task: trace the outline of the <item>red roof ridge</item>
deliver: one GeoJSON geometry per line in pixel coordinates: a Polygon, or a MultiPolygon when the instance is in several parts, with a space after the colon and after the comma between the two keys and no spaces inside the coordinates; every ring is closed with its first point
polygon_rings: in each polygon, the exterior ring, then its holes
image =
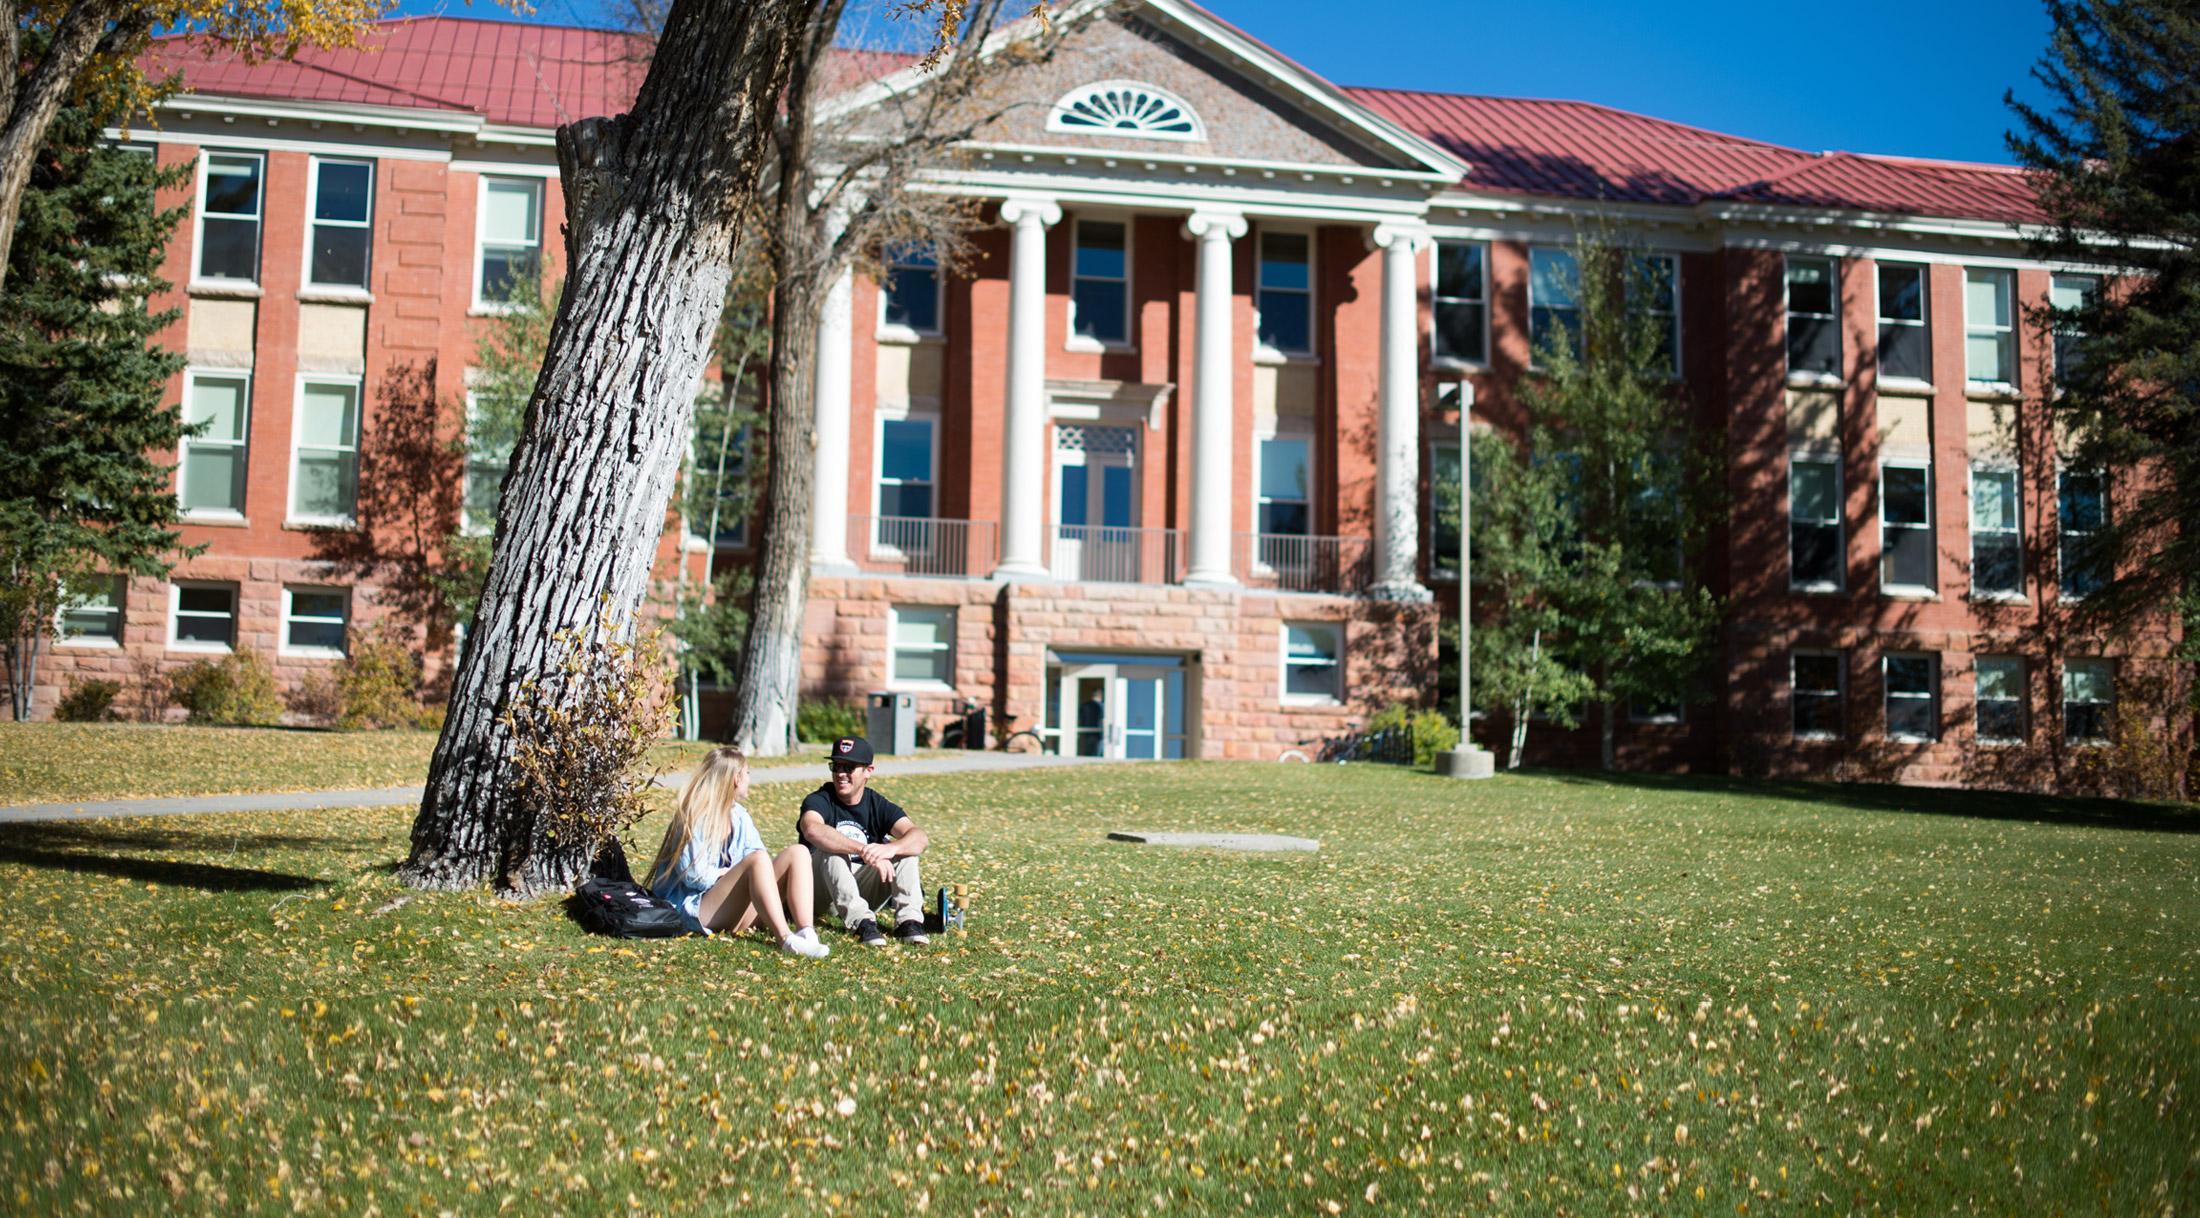
{"type": "Polygon", "coordinates": [[[2029,170],[2022,166],[1997,163],[1879,153],[1840,153],[1839,155],[1874,161],[1926,168],[1963,170],[1969,172],[1990,172],[2022,176],[2029,174],[2029,170]]]}
{"type": "Polygon", "coordinates": [[[1514,102],[1538,105],[1585,107],[1712,138],[1721,143],[1800,155],[1812,155],[1800,149],[1644,113],[1605,103],[1581,99],[1528,97],[1499,94],[1464,93],[1385,86],[1349,86],[1347,93],[1373,93],[1410,94],[1423,97],[1502,102],[1514,102]]]}

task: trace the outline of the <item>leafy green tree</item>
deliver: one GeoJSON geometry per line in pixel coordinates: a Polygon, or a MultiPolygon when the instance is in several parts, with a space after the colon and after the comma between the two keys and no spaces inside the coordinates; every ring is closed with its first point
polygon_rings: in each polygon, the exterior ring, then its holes
{"type": "Polygon", "coordinates": [[[0,559],[6,573],[0,612],[14,717],[28,718],[39,655],[70,586],[122,573],[165,577],[180,556],[174,469],[151,454],[174,451],[187,432],[178,406],[163,401],[168,381],[185,363],[181,355],[153,344],[154,336],[178,317],[177,311],[150,312],[149,299],[169,286],[158,277],[163,250],[183,210],[158,210],[154,191],[188,180],[189,164],[159,170],[150,156],[105,144],[100,131],[123,112],[121,93],[111,88],[60,110],[31,164],[9,251],[9,288],[0,298],[0,500],[0,559]]]}
{"type": "Polygon", "coordinates": [[[2200,628],[2200,601],[2191,585],[2200,565],[2200,7],[2189,0],[2168,3],[2049,0],[2052,44],[2032,72],[2053,102],[2042,110],[2005,95],[2022,128],[2008,137],[2010,150],[2035,176],[2038,199],[2053,222],[2033,246],[2040,258],[2124,268],[2104,291],[2059,293],[2059,304],[2037,314],[2059,348],[2052,408],[2076,449],[2061,455],[2067,466],[2111,471],[2113,508],[2084,553],[2065,553],[2105,579],[2078,606],[2081,619],[2101,630],[2125,630],[2184,598],[2188,646],[2200,628]]]}
{"type": "Polygon", "coordinates": [[[1522,405],[1531,424],[1523,446],[1495,436],[1476,443],[1474,457],[1482,472],[1474,517],[1474,602],[1493,611],[1475,630],[1476,702],[1513,717],[1512,765],[1518,763],[1531,713],[1571,727],[1584,703],[1600,704],[1601,762],[1614,763],[1616,718],[1626,703],[1684,704],[1710,652],[1721,610],[1717,599],[1690,578],[1717,510],[1718,455],[1712,437],[1694,424],[1674,382],[1673,280],[1668,263],[1641,256],[1592,231],[1544,272],[1554,278],[1550,300],[1572,298],[1572,311],[1554,311],[1537,349],[1537,369],[1522,385],[1522,405]]]}

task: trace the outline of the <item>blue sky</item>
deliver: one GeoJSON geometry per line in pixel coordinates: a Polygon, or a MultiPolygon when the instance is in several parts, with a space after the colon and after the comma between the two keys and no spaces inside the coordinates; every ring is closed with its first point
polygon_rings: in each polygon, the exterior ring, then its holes
{"type": "MultiPolygon", "coordinates": [[[[1211,10],[1335,83],[1586,100],[1814,151],[1837,150],[2006,162],[2002,136],[2012,121],[2000,98],[2008,87],[2036,102],[2028,71],[2047,44],[2048,22],[2037,0],[1853,0],[1843,5],[1698,0],[1683,4],[1612,0],[1376,0],[1202,0],[1211,10]]],[[[602,0],[539,0],[538,21],[600,25],[602,0]]],[[[437,0],[405,0],[400,11],[504,16],[502,8],[437,0]]]]}

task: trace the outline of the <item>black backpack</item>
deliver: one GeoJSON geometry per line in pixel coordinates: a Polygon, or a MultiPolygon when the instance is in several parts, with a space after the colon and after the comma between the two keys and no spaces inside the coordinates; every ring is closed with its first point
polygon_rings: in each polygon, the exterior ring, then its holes
{"type": "Polygon", "coordinates": [[[576,888],[574,916],[590,932],[625,938],[661,938],[690,934],[689,927],[676,909],[630,880],[590,878],[576,888]]]}

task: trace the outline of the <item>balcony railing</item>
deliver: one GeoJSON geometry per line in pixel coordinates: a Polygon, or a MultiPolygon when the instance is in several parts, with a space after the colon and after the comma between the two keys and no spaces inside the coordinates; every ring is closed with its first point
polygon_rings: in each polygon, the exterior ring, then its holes
{"type": "Polygon", "coordinates": [[[1368,538],[1306,535],[1238,533],[1234,537],[1233,568],[1239,580],[1247,587],[1270,588],[1282,591],[1351,594],[1365,592],[1373,578],[1373,542],[1368,538]]]}
{"type": "Polygon", "coordinates": [[[1050,567],[1054,579],[1062,581],[1159,584],[1180,582],[1184,578],[1182,530],[1063,525],[1055,527],[1050,567]]]}
{"type": "Polygon", "coordinates": [[[998,527],[994,522],[890,516],[876,517],[849,517],[849,547],[855,565],[867,572],[941,578],[987,578],[998,564],[998,527]]]}

